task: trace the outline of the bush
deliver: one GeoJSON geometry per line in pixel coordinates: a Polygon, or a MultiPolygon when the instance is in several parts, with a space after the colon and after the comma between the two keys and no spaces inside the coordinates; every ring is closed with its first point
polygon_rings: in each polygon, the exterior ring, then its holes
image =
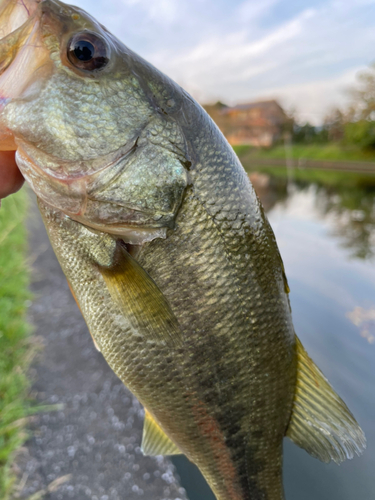
{"type": "Polygon", "coordinates": [[[316,127],[308,123],[301,125],[294,124],[292,138],[293,143],[302,144],[320,144],[328,142],[328,129],[325,127],[316,127]]]}
{"type": "Polygon", "coordinates": [[[358,120],[360,121],[346,123],[344,126],[344,138],[346,143],[356,145],[363,149],[375,149],[375,121],[365,120],[358,120]]]}

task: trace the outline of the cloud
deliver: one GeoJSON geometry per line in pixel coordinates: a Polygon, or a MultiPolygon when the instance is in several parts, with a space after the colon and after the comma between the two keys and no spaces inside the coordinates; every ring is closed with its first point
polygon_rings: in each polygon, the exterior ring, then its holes
{"type": "Polygon", "coordinates": [[[244,0],[108,0],[76,0],[83,8],[87,9],[130,47],[174,79],[201,101],[212,101],[219,99],[229,103],[242,102],[273,95],[280,96],[287,105],[297,107],[301,117],[317,123],[321,121],[327,108],[345,101],[344,86],[353,82],[355,72],[370,63],[373,58],[375,12],[373,8],[374,0],[333,0],[322,3],[317,0],[299,2],[288,4],[288,10],[280,0],[244,0]]]}
{"type": "Polygon", "coordinates": [[[351,321],[353,324],[359,328],[361,337],[365,339],[371,344],[375,344],[375,306],[367,310],[359,306],[356,306],[353,311],[348,312],[346,315],[351,321]]]}
{"type": "MultiPolygon", "coordinates": [[[[268,57],[270,53],[275,52],[280,45],[289,43],[297,39],[303,29],[303,23],[314,14],[310,9],[299,16],[260,38],[248,40],[248,34],[245,30],[216,35],[204,40],[192,48],[187,49],[181,53],[177,54],[171,49],[156,53],[150,55],[152,62],[179,81],[183,81],[188,87],[200,80],[203,88],[208,90],[207,95],[219,91],[219,87],[228,87],[228,83],[238,88],[240,84],[247,83],[249,79],[255,75],[263,74],[278,67],[280,62],[276,57],[268,57]]],[[[227,99],[234,100],[229,95],[230,90],[228,88],[227,99]]]]}
{"type": "Polygon", "coordinates": [[[248,0],[241,3],[237,8],[234,15],[242,23],[248,23],[252,24],[267,15],[270,9],[275,6],[278,2],[278,0],[264,0],[260,2],[252,0],[248,0]]]}
{"type": "Polygon", "coordinates": [[[298,117],[301,123],[308,122],[315,124],[321,124],[323,119],[333,107],[345,107],[349,100],[348,89],[355,84],[355,79],[358,72],[364,68],[357,67],[332,78],[319,79],[303,84],[287,85],[282,88],[275,88],[270,90],[266,96],[270,98],[277,98],[287,111],[296,108],[298,117]]]}
{"type": "Polygon", "coordinates": [[[168,24],[174,22],[178,18],[179,14],[179,4],[177,0],[154,0],[151,2],[148,0],[122,0],[122,4],[125,8],[135,6],[139,8],[151,19],[160,23],[164,24],[168,24]]]}

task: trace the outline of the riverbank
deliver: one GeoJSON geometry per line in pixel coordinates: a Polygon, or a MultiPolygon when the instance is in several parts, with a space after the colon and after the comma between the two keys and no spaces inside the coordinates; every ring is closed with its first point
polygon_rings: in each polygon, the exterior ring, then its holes
{"type": "MultiPolygon", "coordinates": [[[[373,191],[375,187],[375,156],[372,162],[368,161],[359,161],[360,155],[355,156],[352,150],[352,156],[348,155],[345,161],[338,159],[344,153],[336,151],[336,159],[328,159],[329,148],[317,146],[305,147],[292,146],[291,154],[287,163],[285,148],[277,147],[268,150],[243,146],[235,146],[234,149],[246,171],[250,174],[256,172],[268,175],[281,180],[314,183],[328,187],[343,188],[359,188],[373,191]],[[311,151],[311,157],[307,159],[300,155],[307,153],[311,151]],[[321,159],[313,159],[317,158],[321,155],[321,159]]],[[[372,157],[365,157],[369,160],[372,157]]]]}
{"type": "Polygon", "coordinates": [[[368,174],[315,169],[303,169],[295,168],[288,172],[286,167],[275,167],[264,165],[260,165],[256,163],[245,162],[240,158],[245,169],[250,174],[253,172],[258,172],[266,174],[278,179],[285,180],[285,182],[290,180],[300,182],[313,183],[329,187],[333,187],[337,189],[341,188],[366,189],[373,191],[375,188],[375,174],[368,174]]]}
{"type": "MultiPolygon", "coordinates": [[[[344,147],[336,143],[306,145],[294,144],[290,147],[290,152],[292,159],[297,160],[303,159],[316,160],[336,161],[375,162],[375,151],[364,151],[357,147],[353,146],[344,147]]],[[[242,156],[250,154],[257,158],[270,159],[286,159],[286,153],[284,145],[276,146],[272,148],[256,148],[245,145],[239,145],[233,147],[238,156],[242,156]]]]}
{"type": "Polygon", "coordinates": [[[28,436],[25,431],[26,417],[29,413],[28,393],[30,384],[27,375],[33,352],[29,328],[26,321],[26,313],[30,298],[28,290],[29,280],[29,271],[26,263],[27,251],[27,236],[24,223],[27,213],[27,195],[24,190],[4,200],[0,209],[0,499],[7,500],[10,496],[15,479],[15,475],[12,470],[12,465],[15,455],[28,436]]]}

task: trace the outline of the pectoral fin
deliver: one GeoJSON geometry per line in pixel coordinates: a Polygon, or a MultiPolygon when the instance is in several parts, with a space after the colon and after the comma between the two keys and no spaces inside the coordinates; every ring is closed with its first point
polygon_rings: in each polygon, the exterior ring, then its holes
{"type": "Polygon", "coordinates": [[[146,409],[141,449],[144,455],[152,456],[161,455],[176,455],[182,453],[180,449],[176,446],[164,432],[148,411],[146,409]]]}
{"type": "Polygon", "coordinates": [[[366,446],[366,440],[363,432],[342,399],[338,396],[320,370],[309,357],[298,338],[296,336],[298,360],[297,382],[293,408],[290,422],[286,435],[295,443],[313,456],[325,462],[334,461],[338,464],[347,458],[352,459],[354,454],[361,455],[366,446]]]}
{"type": "Polygon", "coordinates": [[[123,313],[140,333],[147,338],[159,342],[163,342],[176,348],[182,344],[183,338],[178,322],[164,296],[153,280],[127,251],[121,242],[117,242],[116,252],[109,266],[98,266],[103,277],[111,297],[123,313]]]}

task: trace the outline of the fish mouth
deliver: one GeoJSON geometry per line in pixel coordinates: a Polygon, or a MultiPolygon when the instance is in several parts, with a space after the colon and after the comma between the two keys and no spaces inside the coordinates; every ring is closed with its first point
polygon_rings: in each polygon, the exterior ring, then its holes
{"type": "Polygon", "coordinates": [[[45,59],[45,53],[42,59],[38,45],[38,21],[37,11],[40,0],[0,0],[0,151],[7,153],[1,155],[1,169],[3,173],[7,171],[14,177],[21,177],[15,174],[15,154],[17,146],[13,135],[3,122],[1,115],[6,104],[23,92],[26,80],[45,59]],[[29,57],[32,50],[32,58],[29,57]]]}
{"type": "MultiPolygon", "coordinates": [[[[82,173],[83,164],[79,163],[79,169],[72,175],[63,170],[54,171],[41,166],[34,155],[38,150],[32,145],[17,139],[17,161],[24,176],[37,196],[51,207],[60,211],[70,218],[94,230],[111,234],[122,239],[126,244],[135,245],[141,245],[156,238],[165,238],[170,224],[164,223],[169,218],[169,214],[162,214],[159,220],[153,219],[153,212],[141,210],[129,202],[108,201],[101,199],[100,194],[103,187],[115,181],[127,167],[129,161],[138,148],[138,137],[135,137],[121,149],[108,155],[100,157],[95,160],[96,167],[100,164],[100,168],[92,168],[92,165],[87,165],[82,173]]],[[[74,165],[68,164],[70,172],[74,165]]]]}
{"type": "MultiPolygon", "coordinates": [[[[165,238],[167,229],[171,224],[172,214],[161,212],[156,214],[146,206],[140,206],[131,199],[125,200],[103,194],[104,186],[113,185],[115,193],[117,179],[126,170],[129,157],[137,148],[138,136],[131,138],[119,149],[101,157],[72,161],[59,159],[40,146],[38,135],[29,134],[28,122],[17,122],[17,113],[24,105],[31,109],[33,100],[38,99],[55,72],[59,72],[60,64],[66,65],[64,48],[72,29],[76,29],[76,23],[79,10],[65,5],[58,0],[0,0],[0,151],[8,152],[9,162],[4,164],[0,153],[0,178],[5,169],[14,170],[15,160],[20,171],[38,197],[50,206],[62,212],[67,216],[95,230],[110,233],[121,238],[128,244],[138,245],[156,238],[165,238]]],[[[84,22],[80,22],[79,27],[93,24],[83,16],[84,22]]]]}
{"type": "Polygon", "coordinates": [[[41,62],[40,55],[36,48],[36,58],[31,65],[29,61],[25,64],[30,54],[31,47],[37,45],[37,10],[40,0],[0,0],[0,163],[0,187],[0,198],[13,193],[21,187],[23,182],[23,177],[16,164],[15,155],[17,146],[13,135],[4,124],[1,115],[4,108],[11,99],[22,93],[25,80],[23,75],[25,67],[31,66],[27,73],[31,74],[41,62]]]}
{"type": "Polygon", "coordinates": [[[2,40],[10,34],[18,30],[21,26],[25,24],[35,12],[41,0],[0,0],[0,40],[2,40]]]}
{"type": "Polygon", "coordinates": [[[0,0],[0,151],[15,151],[17,148],[12,134],[1,121],[1,114],[6,105],[13,99],[19,97],[30,84],[32,77],[37,69],[46,62],[47,52],[40,39],[39,27],[40,17],[38,7],[40,0],[0,0]]]}

